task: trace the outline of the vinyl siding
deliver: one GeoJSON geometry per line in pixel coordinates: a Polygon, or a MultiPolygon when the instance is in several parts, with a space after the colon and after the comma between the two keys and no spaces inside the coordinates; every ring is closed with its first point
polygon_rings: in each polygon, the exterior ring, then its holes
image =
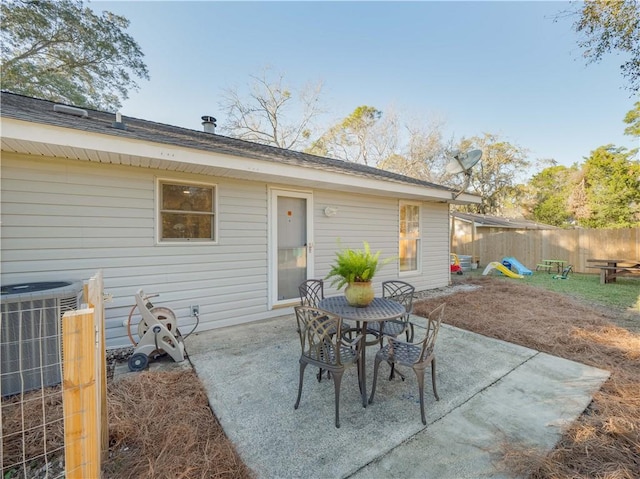
{"type": "Polygon", "coordinates": [[[105,279],[105,292],[112,295],[113,301],[106,304],[108,346],[126,345],[128,341],[122,322],[127,319],[137,289],[160,294],[154,303],[171,307],[176,312],[182,332],[190,331],[194,319],[188,317],[189,304],[200,304],[202,330],[267,317],[273,313],[267,312],[267,184],[197,176],[146,169],[2,154],[2,269],[1,276],[2,284],[57,280],[77,281],[87,279],[101,268],[105,279]],[[218,244],[155,244],[155,199],[156,177],[218,184],[218,244]]]}
{"type": "MultiPolygon", "coordinates": [[[[315,276],[319,278],[325,277],[335,256],[335,251],[341,247],[362,247],[362,241],[368,241],[373,251],[382,251],[381,258],[397,257],[399,253],[399,199],[360,195],[351,195],[316,189],[314,193],[315,219],[315,276]],[[332,217],[326,217],[323,210],[328,206],[339,208],[337,214],[332,217]]],[[[378,294],[381,290],[381,282],[385,280],[401,279],[414,285],[417,290],[431,289],[448,285],[450,279],[449,268],[448,204],[420,202],[421,208],[421,223],[422,231],[421,254],[422,270],[420,274],[407,274],[399,278],[398,260],[385,265],[380,270],[373,284],[378,294]]],[[[326,294],[336,294],[336,290],[327,285],[326,294]]]]}
{"type": "MultiPolygon", "coordinates": [[[[149,293],[160,293],[153,303],[174,309],[183,333],[190,331],[194,320],[188,316],[191,303],[200,305],[200,330],[204,330],[263,319],[286,313],[291,309],[268,309],[269,272],[268,223],[268,194],[270,186],[287,186],[141,168],[2,153],[1,283],[7,284],[37,281],[85,281],[98,270],[103,270],[106,292],[114,298],[106,304],[107,347],[130,345],[123,325],[134,303],[134,294],[140,287],[149,293]],[[217,216],[218,236],[216,244],[156,244],[156,182],[157,178],[217,185],[217,216]]],[[[328,272],[340,239],[342,246],[360,247],[367,240],[374,251],[381,250],[383,258],[398,256],[398,199],[352,194],[317,189],[313,193],[315,248],[315,277],[324,277],[328,272]],[[326,205],[339,208],[336,216],[326,217],[323,212],[326,205]]],[[[422,275],[402,277],[419,290],[443,286],[449,283],[448,205],[440,203],[422,203],[422,275]]],[[[396,261],[384,266],[376,278],[378,293],[382,280],[398,278],[398,266],[396,261]]],[[[335,294],[335,290],[328,287],[327,294],[335,294]]]]}

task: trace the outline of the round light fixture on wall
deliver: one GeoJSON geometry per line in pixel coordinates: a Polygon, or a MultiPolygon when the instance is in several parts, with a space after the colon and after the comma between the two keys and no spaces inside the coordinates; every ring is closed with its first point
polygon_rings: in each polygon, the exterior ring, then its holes
{"type": "Polygon", "coordinates": [[[324,208],[324,215],[328,217],[332,217],[336,215],[338,211],[338,207],[328,206],[324,208]]]}

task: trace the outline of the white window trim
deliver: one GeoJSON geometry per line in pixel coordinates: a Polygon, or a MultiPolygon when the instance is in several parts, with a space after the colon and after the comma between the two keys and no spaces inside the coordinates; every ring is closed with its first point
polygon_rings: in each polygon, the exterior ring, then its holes
{"type": "Polygon", "coordinates": [[[215,245],[219,244],[220,233],[219,228],[219,214],[218,183],[211,183],[181,179],[156,177],[155,186],[155,205],[154,212],[155,244],[158,246],[165,246],[172,247],[176,246],[195,245],[193,246],[215,245]],[[213,211],[214,219],[213,217],[214,238],[209,240],[206,239],[193,241],[189,240],[162,240],[161,235],[161,183],[167,183],[180,185],[209,187],[213,188],[213,198],[214,204],[213,211]]]}
{"type": "Polygon", "coordinates": [[[417,269],[408,271],[401,271],[400,268],[401,263],[398,259],[398,275],[400,278],[405,277],[420,276],[422,273],[422,260],[423,256],[422,252],[423,244],[423,237],[422,212],[423,208],[421,203],[417,202],[404,201],[400,201],[398,208],[398,230],[397,234],[398,248],[398,255],[400,252],[400,234],[401,212],[401,208],[404,206],[414,206],[418,207],[418,226],[419,234],[417,238],[418,242],[417,249],[417,269]]]}

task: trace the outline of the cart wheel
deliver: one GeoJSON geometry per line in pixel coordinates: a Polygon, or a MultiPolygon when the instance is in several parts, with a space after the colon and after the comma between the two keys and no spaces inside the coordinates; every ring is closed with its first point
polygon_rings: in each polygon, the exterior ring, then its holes
{"type": "Polygon", "coordinates": [[[149,360],[147,355],[142,353],[136,353],[131,356],[128,361],[128,364],[130,371],[137,372],[144,370],[148,365],[149,360]]]}

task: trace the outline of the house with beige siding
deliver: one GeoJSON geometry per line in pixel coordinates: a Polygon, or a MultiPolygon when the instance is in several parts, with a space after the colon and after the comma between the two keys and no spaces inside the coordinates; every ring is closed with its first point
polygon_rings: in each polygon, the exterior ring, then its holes
{"type": "MultiPolygon", "coordinates": [[[[446,286],[450,281],[449,255],[450,249],[449,204],[479,203],[477,195],[457,194],[449,188],[371,167],[238,140],[215,134],[206,120],[207,131],[197,131],[99,111],[88,110],[3,92],[1,118],[2,133],[1,184],[1,282],[2,286],[47,281],[83,281],[101,269],[110,302],[106,303],[107,346],[114,347],[130,344],[124,325],[138,289],[159,295],[153,303],[175,310],[181,330],[188,331],[195,320],[190,315],[190,305],[200,306],[199,331],[255,321],[290,313],[299,300],[297,285],[307,278],[325,278],[336,251],[342,247],[359,247],[367,240],[373,250],[398,259],[384,266],[374,281],[379,294],[382,280],[401,279],[413,284],[418,291],[446,286]]],[[[338,294],[327,284],[326,295],[338,294]]]]}

